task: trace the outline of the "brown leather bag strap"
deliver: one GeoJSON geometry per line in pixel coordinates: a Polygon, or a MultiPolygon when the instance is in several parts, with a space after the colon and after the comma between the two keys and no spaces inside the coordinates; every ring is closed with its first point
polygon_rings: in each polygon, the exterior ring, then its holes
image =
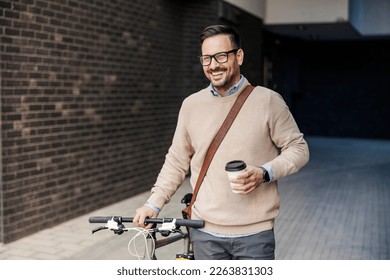
{"type": "Polygon", "coordinates": [[[255,87],[249,84],[237,98],[226,118],[210,145],[205,157],[200,173],[195,186],[189,208],[190,209],[195,201],[199,190],[211,162],[218,148],[232,124],[235,118],[251,92],[255,87]]]}

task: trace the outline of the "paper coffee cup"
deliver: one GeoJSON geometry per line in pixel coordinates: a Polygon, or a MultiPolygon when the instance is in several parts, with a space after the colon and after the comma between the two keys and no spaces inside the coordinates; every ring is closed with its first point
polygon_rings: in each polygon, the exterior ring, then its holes
{"type": "MultiPolygon", "coordinates": [[[[228,162],[225,167],[225,170],[227,173],[229,180],[231,179],[235,179],[238,175],[246,171],[246,168],[247,166],[245,162],[241,160],[235,160],[228,162]]],[[[230,184],[232,188],[234,187],[242,186],[242,184],[239,184],[230,182],[230,184]]],[[[232,190],[232,192],[237,193],[242,193],[242,191],[232,190]]]]}

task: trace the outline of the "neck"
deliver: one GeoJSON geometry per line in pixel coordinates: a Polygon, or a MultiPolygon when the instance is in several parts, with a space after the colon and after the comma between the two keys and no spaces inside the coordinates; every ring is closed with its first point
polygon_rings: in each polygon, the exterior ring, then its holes
{"type": "Polygon", "coordinates": [[[237,85],[241,78],[241,75],[238,75],[238,76],[234,78],[234,80],[227,85],[225,85],[218,87],[213,85],[214,90],[221,96],[223,97],[227,95],[231,91],[233,87],[237,85]]]}

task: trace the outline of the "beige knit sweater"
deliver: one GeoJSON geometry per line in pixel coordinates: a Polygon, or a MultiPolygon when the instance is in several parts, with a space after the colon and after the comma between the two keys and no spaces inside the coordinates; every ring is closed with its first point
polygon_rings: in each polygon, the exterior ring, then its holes
{"type": "MultiPolygon", "coordinates": [[[[279,213],[280,200],[277,187],[277,181],[262,184],[253,192],[247,195],[232,193],[224,167],[228,161],[240,159],[245,161],[248,165],[259,166],[267,163],[272,167],[272,171],[276,180],[298,171],[303,166],[307,163],[309,156],[308,147],[287,106],[280,95],[266,88],[257,86],[253,91],[242,108],[216,153],[201,187],[193,207],[192,218],[205,220],[205,230],[223,234],[245,234],[258,232],[273,228],[274,220],[279,213]]],[[[172,144],[166,156],[165,162],[154,186],[148,202],[160,208],[168,202],[177,189],[182,184],[190,167],[191,169],[190,184],[194,187],[209,145],[217,132],[237,97],[249,82],[245,79],[245,83],[240,91],[233,95],[222,97],[216,97],[211,94],[209,87],[189,96],[184,100],[179,114],[178,121],[172,144]]]]}

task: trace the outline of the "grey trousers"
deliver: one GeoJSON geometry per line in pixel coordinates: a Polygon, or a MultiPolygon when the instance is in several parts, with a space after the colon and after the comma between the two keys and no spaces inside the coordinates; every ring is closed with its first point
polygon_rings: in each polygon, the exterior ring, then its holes
{"type": "Polygon", "coordinates": [[[275,259],[275,238],[273,229],[261,232],[253,235],[235,238],[223,238],[214,236],[196,229],[191,229],[191,239],[193,246],[195,260],[271,260],[275,259]]]}

